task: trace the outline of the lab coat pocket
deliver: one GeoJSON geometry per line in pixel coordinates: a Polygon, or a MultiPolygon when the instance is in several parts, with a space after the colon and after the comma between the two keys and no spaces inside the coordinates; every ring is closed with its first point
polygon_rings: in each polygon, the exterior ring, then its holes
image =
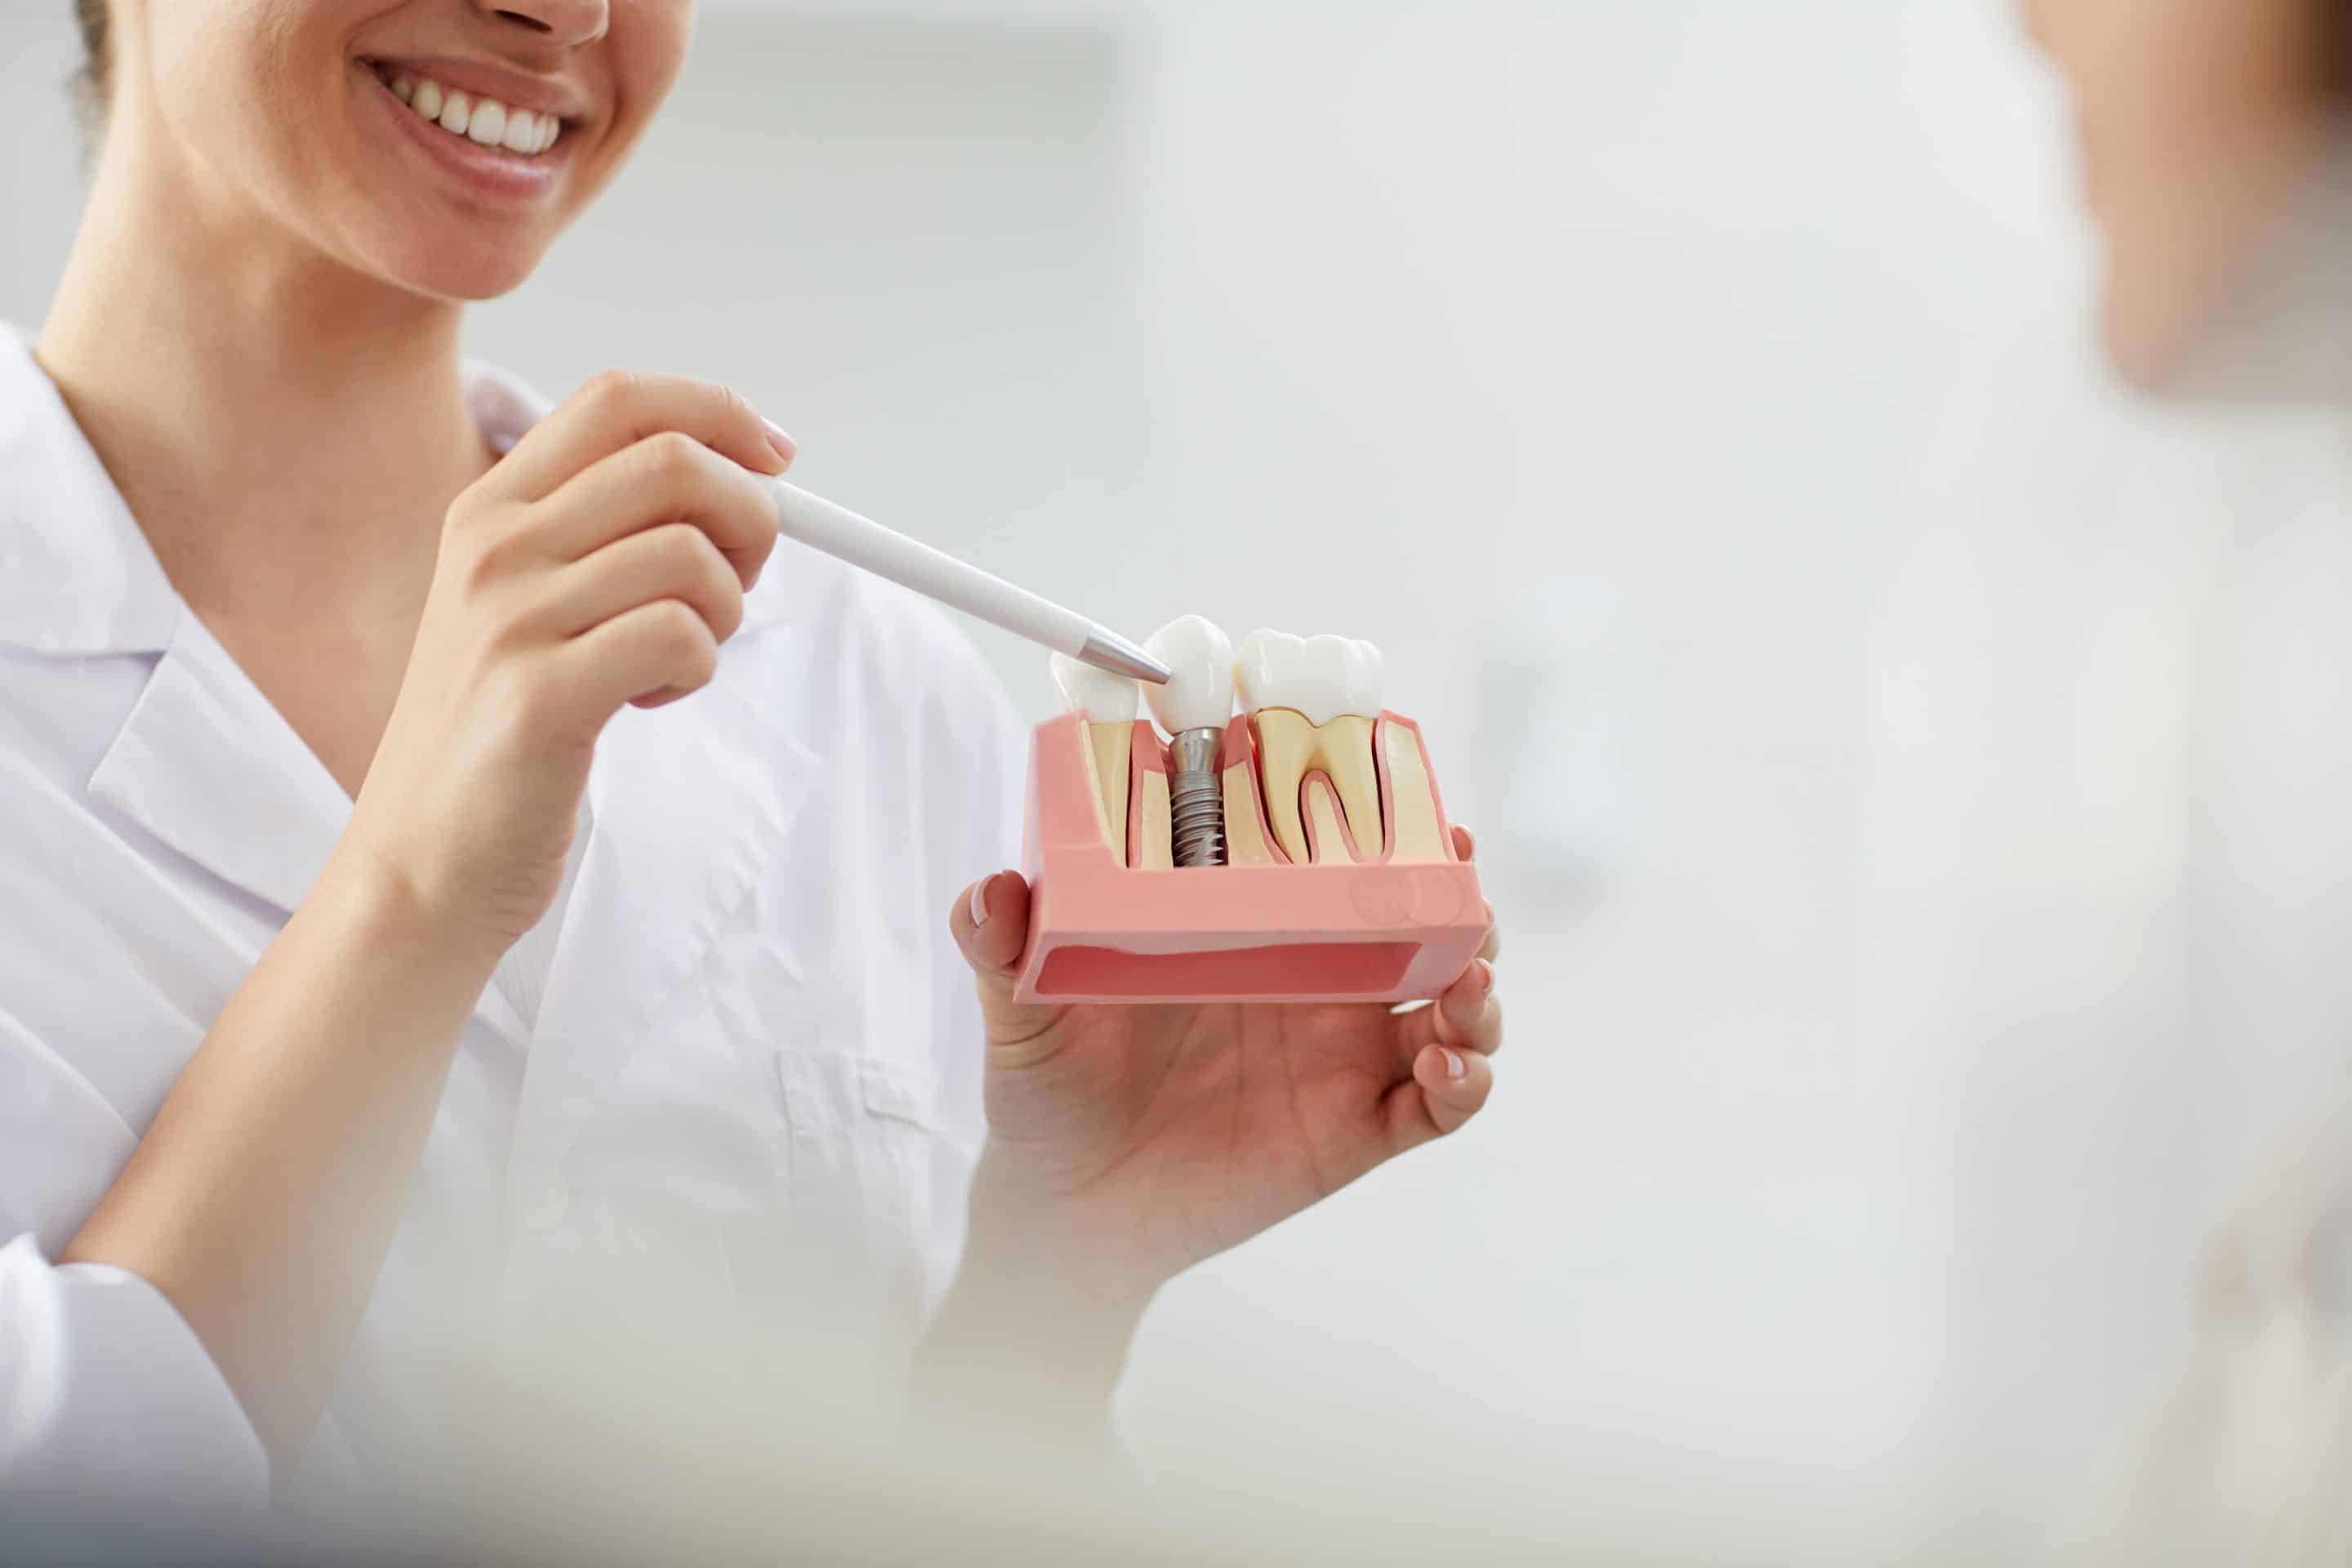
{"type": "Polygon", "coordinates": [[[938,1151],[937,1075],[926,1065],[857,1052],[780,1047],[774,1054],[785,1134],[789,1278],[779,1281],[792,1304],[834,1320],[836,1326],[901,1342],[916,1331],[925,1288],[925,1261],[933,1224],[933,1173],[938,1151]]]}

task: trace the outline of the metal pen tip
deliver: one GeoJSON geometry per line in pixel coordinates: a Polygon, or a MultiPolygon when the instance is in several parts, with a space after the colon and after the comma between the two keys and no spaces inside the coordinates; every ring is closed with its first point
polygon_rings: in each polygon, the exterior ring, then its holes
{"type": "Polygon", "coordinates": [[[1093,626],[1076,658],[1085,664],[1154,685],[1166,685],[1173,673],[1142,647],[1098,625],[1093,626]]]}

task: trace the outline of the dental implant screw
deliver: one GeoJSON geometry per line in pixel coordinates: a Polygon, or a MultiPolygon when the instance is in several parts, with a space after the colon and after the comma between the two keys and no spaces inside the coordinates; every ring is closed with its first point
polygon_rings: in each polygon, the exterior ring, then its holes
{"type": "Polygon", "coordinates": [[[1180,868],[1223,866],[1226,860],[1222,780],[1218,763],[1223,734],[1220,728],[1190,729],[1175,737],[1171,749],[1171,795],[1173,862],[1180,868]]]}

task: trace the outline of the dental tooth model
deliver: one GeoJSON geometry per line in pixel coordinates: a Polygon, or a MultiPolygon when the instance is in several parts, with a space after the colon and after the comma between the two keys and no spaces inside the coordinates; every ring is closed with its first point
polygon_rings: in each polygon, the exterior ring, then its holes
{"type": "Polygon", "coordinates": [[[1088,742],[1087,759],[1093,774],[1103,834],[1122,866],[1126,865],[1132,740],[1139,705],[1138,682],[1057,653],[1051,658],[1051,674],[1068,711],[1084,715],[1088,742]]]}
{"type": "Polygon", "coordinates": [[[1161,628],[1147,641],[1147,650],[1171,670],[1170,682],[1149,689],[1148,700],[1160,724],[1170,734],[1171,827],[1174,865],[1187,868],[1219,867],[1225,863],[1224,802],[1220,763],[1225,729],[1233,714],[1234,674],[1232,646],[1223,631],[1202,616],[1187,615],[1161,628]]]}
{"type": "Polygon", "coordinates": [[[1056,657],[1051,668],[1066,710],[1034,733],[1024,854],[1034,901],[1014,994],[1024,1003],[1152,1003],[1226,1000],[1393,1003],[1437,996],[1473,962],[1488,927],[1476,870],[1458,854],[1418,724],[1382,707],[1383,662],[1370,642],[1255,632],[1235,655],[1222,632],[1201,616],[1183,616],[1150,639],[1150,652],[1173,672],[1166,688],[1142,687],[1160,726],[1138,716],[1138,682],[1056,657]]]}
{"type": "Polygon", "coordinates": [[[1265,800],[1276,842],[1293,864],[1338,858],[1339,823],[1331,808],[1329,790],[1336,790],[1355,859],[1379,859],[1384,849],[1375,728],[1381,708],[1384,667],[1379,649],[1369,642],[1326,635],[1309,639],[1262,629],[1244,640],[1235,671],[1255,737],[1265,800]],[[1308,784],[1308,775],[1318,769],[1330,788],[1308,784]]]}

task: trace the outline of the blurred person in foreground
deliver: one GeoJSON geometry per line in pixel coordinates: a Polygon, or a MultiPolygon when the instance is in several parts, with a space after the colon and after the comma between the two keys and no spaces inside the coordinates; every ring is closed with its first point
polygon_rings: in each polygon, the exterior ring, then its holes
{"type": "Polygon", "coordinates": [[[1926,466],[1874,621],[1864,1037],[1908,1054],[1921,1131],[1911,1146],[1920,1229],[1945,1250],[1919,1305],[1921,1335],[1948,1387],[1922,1534],[2010,1552],[2064,1516],[2093,1516],[2064,1546],[2069,1559],[2147,1564],[2352,1563],[2352,228],[2346,119],[2352,82],[2352,5],[2344,0],[2025,0],[2025,23],[2066,84],[2080,135],[2084,203],[2101,239],[2096,368],[2054,333],[2002,360],[1926,466]],[[2145,1426],[2116,1484],[2085,1511],[2081,1489],[2136,1419],[2145,1426]],[[2176,1393],[2147,1421],[2147,1393],[2185,1359],[2176,1393]],[[2113,406],[2105,374],[2143,394],[2136,409],[2113,406]]]}
{"type": "Polygon", "coordinates": [[[610,1468],[551,1479],[550,1505],[715,1486],[712,1508],[830,1485],[770,1458],[675,1469],[699,1425],[819,1457],[887,1441],[900,1399],[1092,1453],[1136,1323],[1160,1283],[1477,1113],[1501,1034],[1492,964],[1479,957],[1436,1006],[1024,1006],[1012,993],[1032,906],[1013,850],[1024,737],[969,647],[924,604],[777,537],[763,479],[791,465],[793,442],[723,387],[664,374],[611,373],[555,406],[460,358],[466,304],[516,289],[637,147],[685,62],[691,0],[78,0],[100,140],[83,225],[37,343],[0,331],[0,1518],[60,1515],[263,1510],[272,1500],[412,1523],[449,1519],[486,1475],[603,1436],[610,1468]]]}

